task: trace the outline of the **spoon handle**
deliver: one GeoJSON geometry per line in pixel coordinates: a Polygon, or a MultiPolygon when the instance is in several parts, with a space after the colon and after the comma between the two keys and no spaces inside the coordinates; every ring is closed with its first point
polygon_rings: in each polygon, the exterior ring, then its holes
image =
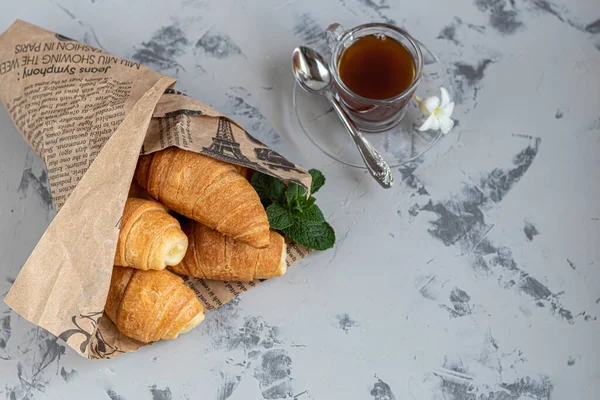
{"type": "Polygon", "coordinates": [[[379,153],[357,128],[354,123],[348,116],[332,93],[325,93],[326,96],[332,104],[334,109],[353,139],[357,147],[359,152],[365,163],[368,170],[378,183],[383,187],[387,189],[393,185],[394,181],[391,171],[388,165],[379,153]]]}

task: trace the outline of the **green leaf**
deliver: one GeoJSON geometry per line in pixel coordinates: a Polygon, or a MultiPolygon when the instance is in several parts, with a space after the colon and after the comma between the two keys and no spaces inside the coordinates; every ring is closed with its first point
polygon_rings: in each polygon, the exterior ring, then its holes
{"type": "Polygon", "coordinates": [[[284,234],[300,244],[310,249],[319,250],[325,250],[333,247],[335,240],[335,233],[332,227],[326,222],[315,222],[300,220],[294,218],[294,223],[289,227],[282,230],[284,234]]]}
{"type": "Polygon", "coordinates": [[[269,195],[273,201],[275,201],[281,203],[284,201],[285,190],[285,186],[279,179],[275,178],[271,178],[272,181],[270,186],[269,195]]]}
{"type": "Polygon", "coordinates": [[[287,203],[289,208],[293,208],[299,203],[306,200],[306,195],[307,195],[306,191],[303,187],[299,185],[294,183],[290,183],[286,192],[286,197],[287,203]]]}
{"type": "Polygon", "coordinates": [[[323,174],[319,170],[315,169],[311,169],[307,172],[312,176],[312,181],[310,190],[311,194],[313,194],[317,192],[325,183],[325,178],[323,174]]]}
{"type": "Polygon", "coordinates": [[[297,215],[297,218],[305,221],[318,222],[324,222],[325,220],[324,216],[319,208],[316,204],[313,204],[312,206],[304,210],[301,214],[297,215]]]}
{"type": "Polygon", "coordinates": [[[274,202],[282,202],[284,198],[285,188],[284,184],[278,179],[256,171],[251,178],[251,183],[260,198],[262,203],[265,208],[274,202]]]}
{"type": "Polygon", "coordinates": [[[272,229],[281,230],[289,227],[293,224],[292,213],[291,215],[290,210],[277,203],[274,203],[267,207],[266,211],[268,218],[269,224],[272,229]]]}
{"type": "Polygon", "coordinates": [[[251,183],[260,198],[262,203],[265,208],[269,206],[272,202],[270,193],[271,189],[271,177],[257,171],[255,171],[251,179],[251,183]]]}
{"type": "Polygon", "coordinates": [[[316,200],[314,197],[310,196],[308,199],[304,198],[303,198],[302,202],[299,203],[299,206],[302,212],[303,212],[309,209],[314,205],[316,200]]]}

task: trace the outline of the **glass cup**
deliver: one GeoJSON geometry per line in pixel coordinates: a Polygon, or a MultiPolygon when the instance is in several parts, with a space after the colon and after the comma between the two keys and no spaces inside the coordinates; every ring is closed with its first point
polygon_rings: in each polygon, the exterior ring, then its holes
{"type": "Polygon", "coordinates": [[[360,25],[346,32],[340,24],[334,23],[326,30],[327,43],[332,53],[330,64],[330,69],[343,107],[360,130],[368,132],[381,132],[391,128],[400,122],[406,112],[407,107],[416,90],[423,73],[423,58],[421,50],[416,40],[405,31],[395,26],[379,23],[372,23],[360,25]],[[362,37],[382,34],[402,44],[410,52],[414,65],[414,77],[410,86],[401,93],[391,98],[380,100],[363,97],[351,91],[340,78],[338,69],[341,56],[346,49],[362,37]]]}

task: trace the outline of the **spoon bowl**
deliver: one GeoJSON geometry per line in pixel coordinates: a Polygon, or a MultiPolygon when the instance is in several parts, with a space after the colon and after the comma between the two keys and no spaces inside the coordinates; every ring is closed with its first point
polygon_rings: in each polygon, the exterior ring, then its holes
{"type": "Polygon", "coordinates": [[[321,55],[313,49],[306,47],[297,47],[292,54],[292,65],[295,78],[299,85],[306,91],[321,94],[326,90],[330,88],[332,84],[332,79],[327,64],[321,55]]]}

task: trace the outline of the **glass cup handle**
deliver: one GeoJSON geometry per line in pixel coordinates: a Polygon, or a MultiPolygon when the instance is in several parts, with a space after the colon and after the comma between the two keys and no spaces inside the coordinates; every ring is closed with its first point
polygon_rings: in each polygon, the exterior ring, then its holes
{"type": "Polygon", "coordinates": [[[333,51],[340,39],[344,33],[344,29],[341,25],[337,23],[333,23],[327,28],[326,33],[326,40],[329,48],[333,53],[333,51]]]}

